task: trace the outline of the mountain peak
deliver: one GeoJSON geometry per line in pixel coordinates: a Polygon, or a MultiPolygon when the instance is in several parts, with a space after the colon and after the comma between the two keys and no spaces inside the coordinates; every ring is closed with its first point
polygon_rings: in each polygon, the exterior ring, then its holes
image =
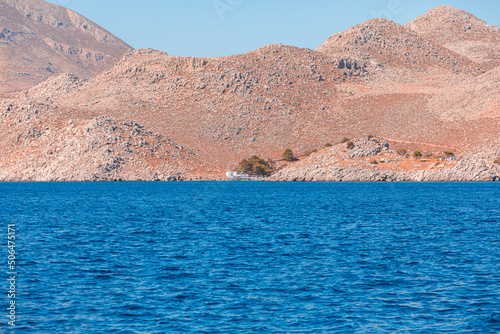
{"type": "Polygon", "coordinates": [[[498,56],[500,53],[500,28],[489,24],[466,11],[449,6],[439,6],[418,17],[414,20],[406,24],[405,28],[409,29],[453,51],[469,58],[488,67],[494,67],[500,64],[500,60],[498,56]]]}
{"type": "Polygon", "coordinates": [[[414,20],[406,24],[405,27],[414,30],[422,30],[426,27],[430,31],[438,28],[442,33],[442,30],[451,28],[453,26],[456,28],[463,25],[471,29],[467,29],[463,32],[473,29],[479,29],[496,30],[494,26],[492,26],[470,13],[466,11],[451,6],[443,5],[431,9],[426,13],[418,17],[414,20]]]}
{"type": "Polygon", "coordinates": [[[397,72],[410,70],[418,72],[425,72],[435,68],[446,73],[458,73],[456,71],[477,72],[477,65],[468,59],[453,52],[427,39],[398,23],[382,18],[377,18],[359,24],[343,32],[335,34],[328,38],[317,50],[332,56],[345,57],[371,64],[379,69],[393,69],[397,72]]]}
{"type": "Polygon", "coordinates": [[[342,50],[346,51],[353,48],[357,49],[367,43],[379,41],[379,35],[389,36],[395,34],[399,34],[404,30],[403,26],[395,22],[382,18],[375,18],[361,23],[355,26],[354,26],[343,32],[337,33],[329,37],[317,50],[324,53],[335,54],[342,50]]]}

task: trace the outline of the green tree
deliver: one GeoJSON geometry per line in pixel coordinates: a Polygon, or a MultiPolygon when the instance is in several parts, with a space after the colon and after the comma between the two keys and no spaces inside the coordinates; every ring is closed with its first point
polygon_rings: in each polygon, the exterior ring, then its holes
{"type": "Polygon", "coordinates": [[[283,155],[283,159],[286,161],[293,162],[295,159],[293,152],[290,148],[288,148],[284,151],[283,155]]]}
{"type": "Polygon", "coordinates": [[[444,151],[444,154],[450,157],[451,157],[455,156],[454,152],[450,151],[444,151]]]}
{"type": "Polygon", "coordinates": [[[251,172],[253,170],[253,166],[246,158],[239,163],[239,167],[238,171],[242,172],[247,173],[251,172]]]}
{"type": "Polygon", "coordinates": [[[268,161],[266,161],[257,156],[252,156],[251,158],[242,160],[239,165],[238,171],[252,175],[263,176],[269,176],[273,173],[273,169],[268,161]]]}
{"type": "Polygon", "coordinates": [[[413,156],[416,158],[419,158],[423,156],[423,153],[421,151],[417,150],[413,152],[413,156]]]}

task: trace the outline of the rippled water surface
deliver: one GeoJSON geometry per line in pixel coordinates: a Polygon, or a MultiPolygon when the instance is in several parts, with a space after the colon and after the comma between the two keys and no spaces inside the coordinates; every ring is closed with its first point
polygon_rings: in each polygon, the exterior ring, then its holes
{"type": "MultiPolygon", "coordinates": [[[[286,184],[239,182],[180,183],[0,183],[0,216],[3,226],[0,237],[6,245],[6,223],[16,222],[18,229],[18,333],[357,333],[402,332],[429,333],[498,333],[500,329],[500,183],[314,183],[286,184]]],[[[3,331],[7,328],[5,311],[1,314],[3,331]]],[[[7,269],[5,264],[0,270],[4,276],[7,269]]]]}

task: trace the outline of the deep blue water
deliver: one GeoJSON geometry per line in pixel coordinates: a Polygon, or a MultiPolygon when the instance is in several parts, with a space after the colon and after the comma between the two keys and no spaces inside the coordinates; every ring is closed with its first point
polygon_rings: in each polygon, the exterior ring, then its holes
{"type": "MultiPolygon", "coordinates": [[[[17,333],[392,333],[396,332],[433,333],[498,333],[500,329],[500,183],[317,183],[185,182],[181,183],[0,183],[0,241],[6,245],[8,223],[15,222],[18,230],[17,333]]],[[[3,291],[7,291],[7,246],[2,262],[3,291]]],[[[0,331],[8,332],[7,311],[3,311],[0,331]]],[[[7,310],[7,294],[2,292],[2,310],[7,310]]]]}

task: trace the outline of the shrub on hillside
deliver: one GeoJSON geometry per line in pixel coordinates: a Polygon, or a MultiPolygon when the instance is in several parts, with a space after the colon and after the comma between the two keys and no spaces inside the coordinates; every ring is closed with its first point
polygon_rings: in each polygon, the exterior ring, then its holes
{"type": "Polygon", "coordinates": [[[444,154],[449,157],[451,157],[455,156],[454,152],[450,151],[444,151],[444,154]]]}
{"type": "Polygon", "coordinates": [[[351,150],[355,148],[355,145],[352,141],[348,141],[347,144],[347,149],[350,149],[351,150]]]}
{"type": "Polygon", "coordinates": [[[397,152],[398,155],[405,156],[408,154],[406,150],[407,149],[399,149],[397,152]]]}
{"type": "Polygon", "coordinates": [[[323,146],[326,148],[334,146],[332,144],[328,142],[329,143],[327,143],[323,146]]]}
{"type": "Polygon", "coordinates": [[[290,148],[288,148],[284,151],[283,156],[283,160],[291,162],[293,162],[295,159],[293,152],[290,148]]]}
{"type": "Polygon", "coordinates": [[[423,153],[421,151],[417,150],[413,152],[413,156],[416,158],[419,158],[423,156],[423,153]]]}
{"type": "Polygon", "coordinates": [[[347,143],[351,141],[352,140],[346,137],[344,137],[341,141],[341,143],[347,143]]]}

